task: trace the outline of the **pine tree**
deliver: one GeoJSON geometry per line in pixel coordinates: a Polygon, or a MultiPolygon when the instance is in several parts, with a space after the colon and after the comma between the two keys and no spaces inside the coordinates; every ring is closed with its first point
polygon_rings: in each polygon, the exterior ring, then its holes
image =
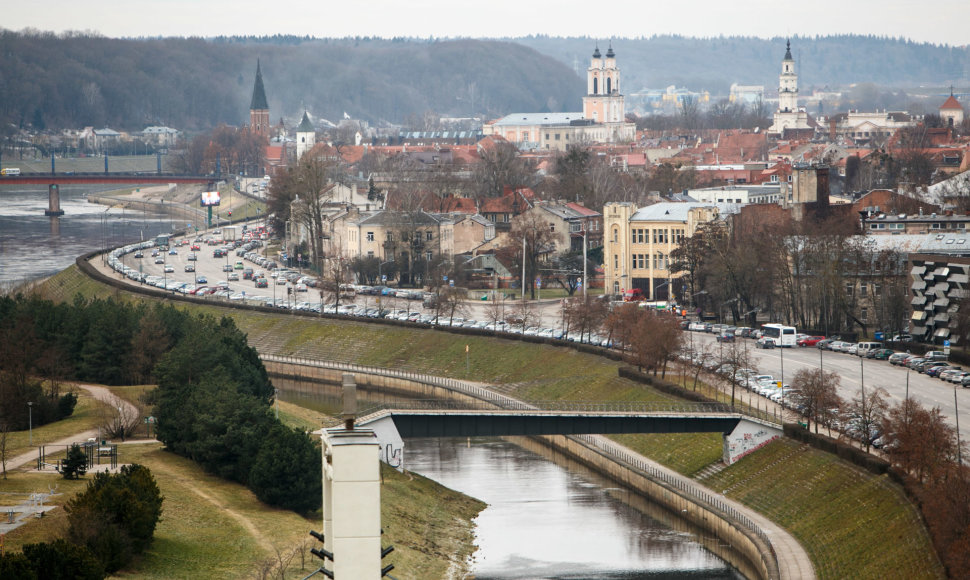
{"type": "Polygon", "coordinates": [[[87,466],[87,457],[85,453],[79,445],[75,444],[68,450],[66,458],[61,462],[61,474],[66,479],[76,479],[86,474],[87,466]]]}

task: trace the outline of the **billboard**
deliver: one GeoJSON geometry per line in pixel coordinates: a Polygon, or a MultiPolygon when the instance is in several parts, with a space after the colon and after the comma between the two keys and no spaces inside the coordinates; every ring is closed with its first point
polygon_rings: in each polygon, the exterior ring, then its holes
{"type": "Polygon", "coordinates": [[[220,191],[206,191],[201,194],[201,206],[205,207],[208,206],[216,206],[220,205],[220,191]]]}

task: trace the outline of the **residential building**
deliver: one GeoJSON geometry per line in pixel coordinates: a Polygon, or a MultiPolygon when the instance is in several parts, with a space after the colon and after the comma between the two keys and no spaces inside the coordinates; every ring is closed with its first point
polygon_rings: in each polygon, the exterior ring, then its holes
{"type": "Polygon", "coordinates": [[[151,126],[145,128],[142,132],[142,136],[145,141],[149,142],[161,147],[170,147],[176,144],[178,137],[179,131],[172,128],[161,126],[151,126]]]}
{"type": "Polygon", "coordinates": [[[682,289],[676,287],[676,281],[682,274],[670,272],[670,254],[681,245],[684,239],[693,235],[699,226],[719,219],[721,212],[716,204],[689,202],[663,202],[640,208],[629,202],[605,204],[603,214],[605,239],[604,246],[605,286],[608,292],[618,294],[631,289],[640,289],[649,300],[668,300],[672,295],[670,286],[674,286],[675,294],[682,294],[682,289]]]}

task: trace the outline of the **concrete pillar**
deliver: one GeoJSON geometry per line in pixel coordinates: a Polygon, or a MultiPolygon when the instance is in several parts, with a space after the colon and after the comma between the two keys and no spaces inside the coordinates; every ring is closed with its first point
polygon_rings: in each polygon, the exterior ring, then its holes
{"type": "Polygon", "coordinates": [[[64,214],[64,211],[60,209],[59,200],[59,188],[58,184],[49,184],[49,209],[45,211],[45,215],[50,216],[60,216],[64,214]]]}
{"type": "Polygon", "coordinates": [[[325,549],[333,553],[334,559],[331,569],[336,579],[376,580],[380,578],[381,564],[381,530],[380,509],[379,442],[375,433],[368,429],[349,429],[336,428],[324,431],[322,436],[324,471],[323,525],[325,538],[325,549]]]}

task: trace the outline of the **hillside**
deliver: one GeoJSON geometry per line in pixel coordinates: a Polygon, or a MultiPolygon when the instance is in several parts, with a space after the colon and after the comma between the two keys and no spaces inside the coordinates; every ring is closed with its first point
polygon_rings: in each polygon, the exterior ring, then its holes
{"type": "Polygon", "coordinates": [[[0,30],[0,124],[5,130],[30,124],[35,128],[110,127],[117,130],[139,130],[156,123],[189,131],[209,128],[222,123],[237,125],[247,122],[257,62],[260,61],[273,124],[282,117],[297,123],[305,107],[313,116],[338,121],[345,114],[377,124],[383,121],[398,123],[431,110],[446,116],[501,115],[511,111],[580,110],[583,83],[568,67],[529,48],[509,42],[468,40],[440,41],[342,40],[285,38],[204,40],[195,38],[123,39],[39,33],[26,34],[0,30]]]}
{"type": "MultiPolygon", "coordinates": [[[[240,38],[161,38],[121,39],[75,34],[0,31],[0,135],[21,127],[58,129],[90,126],[132,131],[157,123],[190,132],[212,128],[221,123],[237,125],[247,122],[257,59],[261,62],[272,122],[285,119],[292,128],[306,108],[314,117],[337,121],[347,115],[373,123],[406,123],[430,111],[446,116],[495,118],[512,112],[581,110],[585,72],[597,41],[602,49],[610,41],[587,38],[532,37],[497,40],[376,39],[372,38],[323,39],[283,36],[240,38]]],[[[730,37],[703,39],[669,36],[612,40],[623,75],[623,93],[675,85],[725,95],[732,83],[776,86],[785,40],[730,37]]],[[[951,84],[970,83],[970,49],[915,43],[898,39],[856,36],[793,38],[792,50],[798,64],[802,90],[867,82],[889,88],[928,86],[938,94],[951,84]]],[[[853,103],[860,107],[880,106],[880,101],[853,103]]]]}

